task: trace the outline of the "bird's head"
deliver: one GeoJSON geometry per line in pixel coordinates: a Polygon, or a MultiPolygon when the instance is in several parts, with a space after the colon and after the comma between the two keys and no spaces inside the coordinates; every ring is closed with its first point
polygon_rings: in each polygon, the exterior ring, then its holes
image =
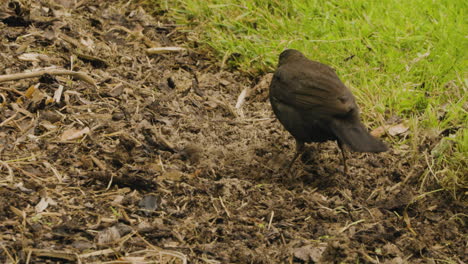
{"type": "Polygon", "coordinates": [[[293,49],[285,49],[279,56],[279,66],[280,66],[288,62],[289,61],[293,61],[302,58],[304,58],[304,56],[300,51],[293,49]]]}

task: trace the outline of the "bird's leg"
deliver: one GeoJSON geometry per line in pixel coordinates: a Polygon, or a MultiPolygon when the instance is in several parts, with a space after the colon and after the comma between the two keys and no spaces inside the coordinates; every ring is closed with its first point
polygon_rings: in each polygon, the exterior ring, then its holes
{"type": "Polygon", "coordinates": [[[295,155],[291,161],[288,166],[287,170],[288,174],[292,166],[296,160],[304,151],[304,142],[303,142],[296,140],[296,151],[295,155]]]}
{"type": "Polygon", "coordinates": [[[343,165],[344,173],[346,175],[348,171],[347,168],[346,159],[347,159],[345,151],[345,149],[342,143],[338,140],[337,142],[340,149],[341,149],[343,165]]]}

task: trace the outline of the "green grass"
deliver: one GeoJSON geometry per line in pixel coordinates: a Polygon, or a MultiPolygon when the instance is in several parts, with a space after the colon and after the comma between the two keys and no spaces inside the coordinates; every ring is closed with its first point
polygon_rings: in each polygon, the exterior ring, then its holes
{"type": "Polygon", "coordinates": [[[193,38],[215,52],[225,66],[235,68],[253,76],[273,71],[279,53],[286,48],[294,48],[300,50],[310,58],[333,66],[346,84],[350,86],[357,98],[367,124],[374,128],[394,116],[399,116],[409,124],[411,132],[408,137],[393,140],[394,147],[408,144],[412,153],[412,160],[427,161],[429,169],[421,178],[423,188],[435,182],[455,195],[467,187],[467,165],[468,136],[466,128],[467,121],[467,68],[468,34],[466,16],[468,12],[468,2],[463,0],[447,0],[435,1],[419,0],[351,1],[297,0],[293,1],[273,0],[174,0],[162,2],[158,8],[168,10],[168,17],[186,25],[193,38]],[[430,152],[441,141],[436,154],[430,152]],[[444,130],[446,139],[442,140],[440,135],[444,130]]]}

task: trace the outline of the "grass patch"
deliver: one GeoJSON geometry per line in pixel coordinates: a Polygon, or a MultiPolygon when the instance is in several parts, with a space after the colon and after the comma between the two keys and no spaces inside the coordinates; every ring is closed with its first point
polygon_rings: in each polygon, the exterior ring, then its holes
{"type": "Polygon", "coordinates": [[[168,10],[169,16],[179,23],[185,24],[196,40],[215,51],[223,65],[235,68],[254,76],[273,70],[277,62],[277,56],[284,48],[295,48],[302,51],[310,58],[333,66],[345,83],[349,85],[357,97],[365,121],[373,128],[398,115],[410,125],[411,134],[400,139],[393,144],[409,146],[414,158],[426,160],[428,165],[427,174],[420,179],[423,188],[435,182],[455,195],[467,187],[467,160],[468,138],[466,127],[468,103],[466,71],[467,67],[467,21],[464,15],[468,10],[468,2],[461,0],[428,1],[424,0],[348,1],[299,0],[295,1],[265,0],[176,0],[165,1],[156,8],[168,10]]]}

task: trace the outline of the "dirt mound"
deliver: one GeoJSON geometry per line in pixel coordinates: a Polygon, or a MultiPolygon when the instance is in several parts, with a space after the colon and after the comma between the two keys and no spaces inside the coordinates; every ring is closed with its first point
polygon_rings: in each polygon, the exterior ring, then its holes
{"type": "Polygon", "coordinates": [[[0,75],[42,70],[48,73],[32,78],[13,76],[15,80],[0,83],[0,259],[1,263],[101,262],[119,260],[123,263],[184,263],[342,263],[437,263],[445,259],[460,263],[466,262],[466,210],[439,192],[422,194],[416,187],[416,181],[424,170],[423,164],[410,164],[404,151],[396,149],[380,155],[352,153],[348,162],[350,174],[343,176],[338,146],[333,143],[309,146],[309,150],[287,175],[284,169],[294,152],[294,141],[274,118],[266,97],[269,75],[256,81],[235,72],[228,72],[219,68],[220,63],[197,49],[179,49],[188,43],[187,36],[169,21],[149,16],[140,8],[117,1],[11,1],[1,5],[0,75]],[[239,96],[244,90],[249,92],[244,103],[239,96]],[[148,48],[167,48],[154,51],[148,48]]]}

